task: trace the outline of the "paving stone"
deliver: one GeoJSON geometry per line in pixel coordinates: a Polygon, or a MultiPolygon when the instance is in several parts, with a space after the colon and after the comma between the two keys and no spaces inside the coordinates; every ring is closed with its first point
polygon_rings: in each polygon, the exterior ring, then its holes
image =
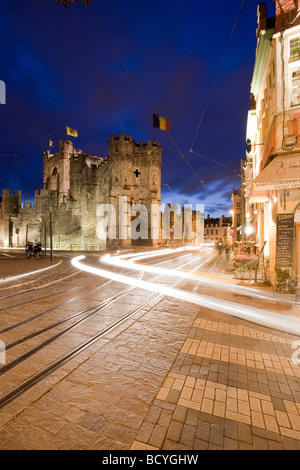
{"type": "Polygon", "coordinates": [[[239,448],[239,441],[237,440],[226,437],[224,439],[223,449],[226,450],[238,450],[239,448]]]}
{"type": "Polygon", "coordinates": [[[185,424],[182,429],[180,440],[181,443],[193,449],[193,446],[196,435],[196,427],[185,424]]]}
{"type": "Polygon", "coordinates": [[[96,432],[100,434],[104,432],[104,431],[107,426],[107,421],[102,417],[97,416],[92,414],[93,413],[88,412],[80,419],[78,423],[79,425],[96,432]]]}
{"type": "Polygon", "coordinates": [[[269,450],[268,444],[268,440],[257,436],[255,436],[253,437],[253,441],[254,449],[257,450],[269,450]]]}
{"type": "Polygon", "coordinates": [[[239,440],[246,443],[251,444],[252,444],[253,440],[253,438],[251,426],[247,425],[243,423],[238,423],[238,432],[239,440]]]}
{"type": "Polygon", "coordinates": [[[218,445],[218,446],[223,447],[224,439],[224,430],[223,426],[219,426],[214,424],[211,425],[210,438],[210,443],[218,445]]]}
{"type": "Polygon", "coordinates": [[[204,441],[209,441],[210,431],[211,426],[209,423],[199,420],[198,423],[196,431],[196,435],[197,439],[204,441]]]}
{"type": "Polygon", "coordinates": [[[209,443],[205,441],[203,441],[199,439],[195,439],[194,444],[194,450],[207,450],[209,445],[209,443]]]}
{"type": "Polygon", "coordinates": [[[181,423],[177,421],[172,421],[168,429],[167,436],[167,438],[173,441],[178,442],[180,441],[180,437],[182,432],[183,427],[183,423],[181,423]]]}
{"type": "Polygon", "coordinates": [[[145,421],[155,425],[158,421],[161,414],[162,409],[156,406],[152,406],[147,414],[145,421]]]}
{"type": "Polygon", "coordinates": [[[136,440],[147,444],[149,441],[152,433],[154,429],[154,424],[145,421],[142,425],[139,431],[136,436],[136,440]]]}
{"type": "Polygon", "coordinates": [[[184,424],[188,409],[182,406],[178,405],[174,411],[173,419],[184,424]]]}

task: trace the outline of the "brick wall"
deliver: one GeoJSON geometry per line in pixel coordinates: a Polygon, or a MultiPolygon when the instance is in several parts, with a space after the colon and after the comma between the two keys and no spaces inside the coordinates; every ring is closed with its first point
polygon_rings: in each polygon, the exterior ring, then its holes
{"type": "MultiPolygon", "coordinates": [[[[283,27],[287,27],[296,17],[297,14],[300,7],[300,3],[299,0],[276,0],[276,27],[279,32],[283,27]]],[[[293,24],[293,26],[300,24],[300,16],[293,24]]]]}

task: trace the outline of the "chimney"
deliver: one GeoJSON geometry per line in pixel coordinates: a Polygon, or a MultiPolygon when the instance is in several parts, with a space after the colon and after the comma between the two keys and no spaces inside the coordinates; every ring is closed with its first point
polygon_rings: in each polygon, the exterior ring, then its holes
{"type": "Polygon", "coordinates": [[[287,28],[292,27],[300,23],[300,14],[297,16],[300,11],[300,7],[299,0],[276,0],[276,26],[277,32],[287,28]]]}
{"type": "Polygon", "coordinates": [[[258,25],[256,33],[257,33],[257,38],[259,38],[260,34],[261,31],[265,31],[267,28],[267,17],[266,2],[259,4],[257,8],[257,23],[258,25]]]}

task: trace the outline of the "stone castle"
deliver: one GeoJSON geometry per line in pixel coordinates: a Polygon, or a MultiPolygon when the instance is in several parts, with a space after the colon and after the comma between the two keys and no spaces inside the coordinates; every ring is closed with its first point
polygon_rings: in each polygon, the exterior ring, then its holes
{"type": "MultiPolygon", "coordinates": [[[[148,220],[149,237],[145,240],[132,240],[129,227],[131,222],[130,207],[140,203],[146,207],[150,217],[152,205],[161,206],[161,158],[162,152],[160,143],[151,141],[137,142],[121,133],[118,137],[113,135],[109,141],[109,154],[105,158],[89,155],[75,149],[72,142],[65,140],[60,142],[59,152],[52,154],[47,150],[43,156],[43,189],[35,190],[35,203],[22,203],[21,191],[15,191],[12,195],[9,190],[4,190],[0,199],[0,246],[14,247],[25,246],[26,240],[46,242],[49,248],[49,218],[51,212],[52,224],[53,244],[55,248],[70,250],[101,250],[119,245],[125,247],[141,243],[154,245],[158,244],[159,232],[153,238],[153,220],[148,220]],[[104,205],[111,205],[115,211],[115,241],[98,233],[97,226],[101,217],[97,211],[104,205]],[[129,214],[125,221],[125,236],[119,237],[120,210],[119,198],[122,196],[129,214]]],[[[161,224],[157,219],[156,224],[161,224]]]]}

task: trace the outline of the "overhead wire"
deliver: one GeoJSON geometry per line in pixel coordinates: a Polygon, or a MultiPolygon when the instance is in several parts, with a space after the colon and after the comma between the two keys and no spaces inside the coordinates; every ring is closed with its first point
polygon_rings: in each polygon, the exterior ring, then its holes
{"type": "Polygon", "coordinates": [[[81,34],[75,23],[69,10],[68,7],[65,7],[66,12],[72,26],[80,42],[86,56],[87,56],[88,60],[96,75],[100,85],[105,95],[107,101],[121,128],[123,132],[125,132],[123,124],[120,118],[114,109],[113,103],[112,103],[108,93],[106,90],[101,78],[101,77],[95,64],[85,44],[81,34]]]}
{"type": "Polygon", "coordinates": [[[241,13],[244,3],[245,0],[242,0],[238,13],[233,26],[231,32],[227,41],[225,49],[220,63],[213,83],[209,93],[202,113],[193,139],[192,142],[189,152],[194,153],[195,153],[193,150],[194,144],[199,132],[201,124],[202,124],[204,116],[206,112],[210,101],[219,76],[229,47],[231,40],[237,24],[240,17],[241,13]]]}
{"type": "Polygon", "coordinates": [[[152,106],[150,102],[145,94],[132,74],[121,56],[112,42],[104,30],[94,14],[88,6],[87,5],[86,9],[98,28],[108,44],[111,48],[127,73],[142,96],[147,103],[152,112],[154,111],[152,106]]]}
{"type": "MultiPolygon", "coordinates": [[[[194,152],[192,148],[199,131],[204,115],[209,103],[214,88],[222,67],[231,39],[240,15],[245,0],[242,0],[239,12],[233,27],[229,38],[218,70],[204,110],[200,119],[198,126],[190,151],[192,153],[208,160],[214,163],[230,169],[234,171],[233,169],[199,153],[194,152]]],[[[121,56],[89,7],[86,4],[86,9],[101,33],[121,63],[125,70],[144,99],[153,113],[154,109],[147,97],[130,71],[121,56]]],[[[103,89],[103,85],[97,69],[85,45],[81,35],[72,18],[70,13],[66,7],[67,14],[85,52],[93,68],[97,74],[98,79],[101,83],[103,89]]],[[[199,176],[193,168],[189,161],[180,149],[174,140],[169,131],[167,131],[167,134],[180,155],[201,184],[202,184],[207,193],[207,190],[203,180],[199,176]]],[[[7,60],[7,59],[0,55],[0,58],[6,62],[25,77],[46,94],[57,102],[62,103],[41,87],[7,60]]],[[[4,10],[0,10],[0,13],[17,10],[24,8],[29,8],[57,3],[54,1],[38,3],[12,8],[4,10]]],[[[123,131],[124,127],[119,117],[116,116],[123,131]]],[[[63,106],[79,119],[80,118],[64,105],[63,106]]]]}
{"type": "Polygon", "coordinates": [[[56,2],[56,0],[52,0],[52,1],[43,2],[26,5],[21,6],[17,7],[13,7],[1,10],[0,9],[0,14],[3,13],[11,12],[16,11],[23,9],[28,9],[41,6],[44,6],[57,3],[56,2]]]}
{"type": "Polygon", "coordinates": [[[47,129],[38,121],[15,100],[10,96],[10,101],[14,103],[14,105],[18,107],[22,112],[24,114],[41,130],[43,130],[41,131],[49,136],[49,133],[47,129]]]}
{"type": "MultiPolygon", "coordinates": [[[[86,6],[86,9],[95,23],[100,32],[104,37],[106,41],[113,51],[121,63],[127,73],[142,96],[146,102],[153,114],[154,113],[154,109],[151,103],[128,68],[125,62],[108,36],[91,10],[90,6],[86,6]]],[[[201,184],[203,185],[205,191],[207,192],[207,189],[203,181],[196,172],[186,157],[180,149],[174,140],[169,131],[166,131],[170,139],[180,155],[201,184]]]]}
{"type": "Polygon", "coordinates": [[[212,162],[230,170],[235,172],[238,171],[234,169],[227,165],[221,163],[209,157],[203,155],[199,153],[193,151],[192,153],[201,157],[202,158],[212,162]]]}
{"type": "Polygon", "coordinates": [[[202,180],[193,168],[188,160],[177,145],[170,133],[168,132],[169,137],[172,142],[181,156],[189,167],[198,180],[202,185],[206,193],[208,194],[206,186],[204,182],[204,180],[202,180]]]}
{"type": "Polygon", "coordinates": [[[100,136],[107,141],[107,137],[104,136],[104,135],[97,131],[91,128],[89,124],[85,121],[71,109],[67,106],[59,99],[53,95],[47,90],[45,89],[41,86],[34,80],[26,74],[19,68],[0,53],[0,59],[21,75],[27,80],[35,87],[41,91],[47,96],[64,108],[73,116],[78,120],[84,124],[89,130],[95,133],[98,137],[100,136]]]}

